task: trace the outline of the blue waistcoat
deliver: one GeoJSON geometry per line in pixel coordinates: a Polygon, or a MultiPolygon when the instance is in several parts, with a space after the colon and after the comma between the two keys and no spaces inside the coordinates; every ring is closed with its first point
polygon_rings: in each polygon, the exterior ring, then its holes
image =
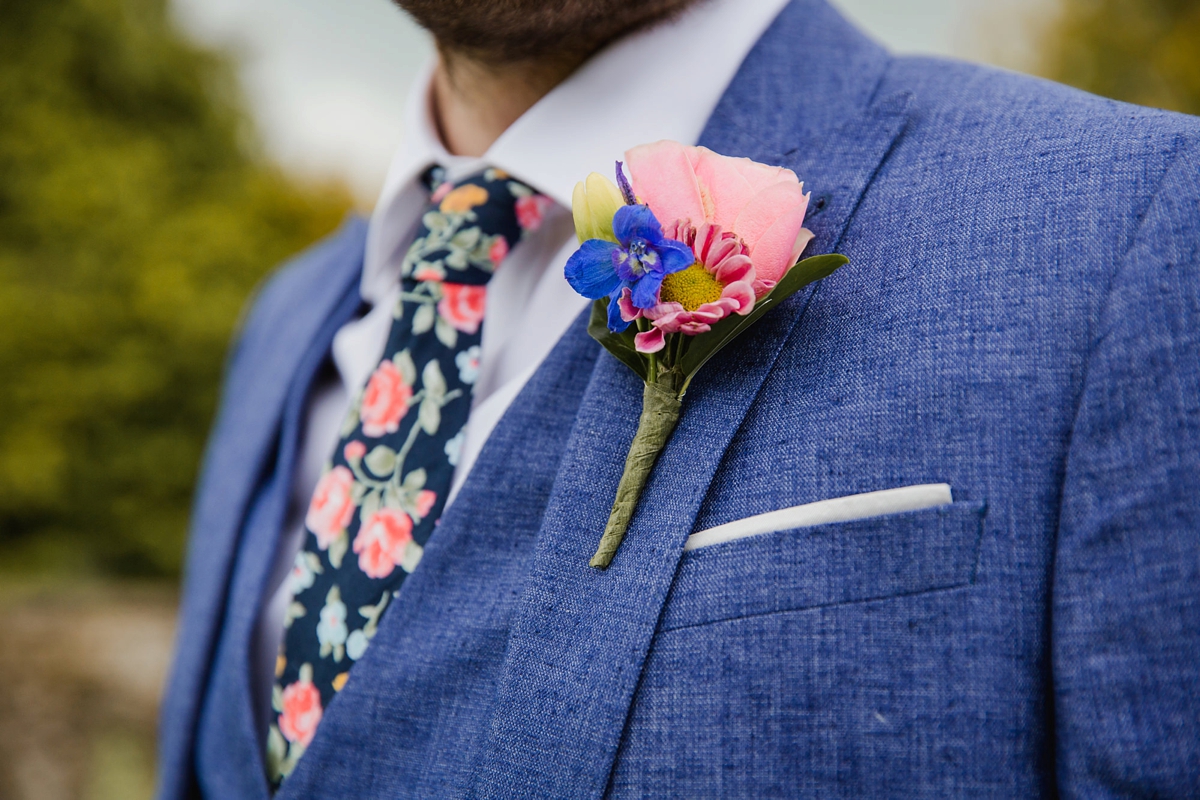
{"type": "MultiPolygon", "coordinates": [[[[843,252],[852,263],[774,311],[706,367],[689,392],[678,428],[652,474],[621,552],[606,573],[586,566],[605,522],[641,406],[638,380],[587,336],[583,319],[569,330],[496,427],[460,493],[279,798],[993,797],[1196,796],[1200,782],[1200,123],[1192,118],[1119,104],[1023,76],[937,59],[892,57],[818,0],[793,0],[751,52],[708,123],[700,142],[719,152],[792,168],[813,192],[810,253],[843,252]],[[866,491],[933,482],[950,483],[956,502],[941,508],[763,535],[683,553],[689,533],[763,512],[866,491]]],[[[195,506],[175,665],[162,710],[159,798],[268,799],[250,680],[253,635],[285,512],[307,392],[337,330],[357,309],[365,223],[357,221],[284,268],[261,291],[234,351],[195,506]]]]}

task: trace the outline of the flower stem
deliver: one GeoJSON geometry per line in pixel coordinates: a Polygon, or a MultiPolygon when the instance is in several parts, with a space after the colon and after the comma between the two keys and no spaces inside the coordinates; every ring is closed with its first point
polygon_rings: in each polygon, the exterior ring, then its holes
{"type": "Polygon", "coordinates": [[[596,552],[590,562],[590,567],[607,569],[625,537],[640,496],[655,463],[670,437],[679,418],[681,407],[674,370],[662,373],[662,382],[644,384],[643,407],[638,428],[630,448],[607,525],[596,552]]]}
{"type": "Polygon", "coordinates": [[[678,368],[681,362],[684,343],[686,338],[683,333],[677,333],[672,336],[673,340],[671,350],[672,354],[671,365],[672,368],[678,368]]]}
{"type": "MultiPolygon", "coordinates": [[[[655,353],[649,353],[645,355],[647,366],[647,380],[651,383],[656,383],[658,379],[658,373],[659,359],[655,353]]],[[[644,318],[640,318],[635,322],[639,331],[644,333],[650,329],[650,322],[644,318]]]]}

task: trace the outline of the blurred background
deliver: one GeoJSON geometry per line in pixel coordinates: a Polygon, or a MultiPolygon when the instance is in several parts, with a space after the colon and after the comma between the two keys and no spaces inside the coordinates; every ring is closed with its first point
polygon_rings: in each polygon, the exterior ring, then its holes
{"type": "MultiPolygon", "coordinates": [[[[169,660],[190,494],[216,400],[225,350],[247,295],[275,264],[335,228],[352,211],[368,213],[398,139],[408,86],[431,50],[428,40],[387,0],[0,0],[0,619],[0,799],[147,798],[152,792],[156,703],[169,660]]],[[[1051,78],[1121,100],[1200,114],[1200,0],[834,0],[845,13],[893,49],[989,62],[1051,78]]]]}

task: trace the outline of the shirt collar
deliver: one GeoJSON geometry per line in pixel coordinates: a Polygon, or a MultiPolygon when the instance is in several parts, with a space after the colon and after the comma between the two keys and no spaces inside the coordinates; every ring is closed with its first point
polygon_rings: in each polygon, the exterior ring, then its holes
{"type": "Polygon", "coordinates": [[[375,303],[388,293],[398,274],[400,253],[427,199],[416,178],[432,163],[445,165],[452,178],[462,177],[486,165],[501,168],[569,209],[575,184],[592,171],[611,176],[615,163],[630,146],[666,139],[692,144],[698,140],[709,117],[748,53],[788,0],[706,0],[677,18],[630,35],[604,49],[520,117],[480,159],[451,156],[444,148],[432,119],[429,91],[435,61],[426,64],[410,92],[403,140],[390,168],[370,223],[363,275],[363,297],[375,303]]]}

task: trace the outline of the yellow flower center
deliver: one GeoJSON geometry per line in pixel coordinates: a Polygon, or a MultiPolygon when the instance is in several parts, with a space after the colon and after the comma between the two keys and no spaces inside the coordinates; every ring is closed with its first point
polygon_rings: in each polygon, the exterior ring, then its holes
{"type": "Polygon", "coordinates": [[[720,299],[724,285],[705,269],[703,265],[697,262],[685,269],[665,276],[662,283],[660,297],[662,302],[675,302],[680,304],[688,311],[694,311],[704,304],[720,299]]]}

